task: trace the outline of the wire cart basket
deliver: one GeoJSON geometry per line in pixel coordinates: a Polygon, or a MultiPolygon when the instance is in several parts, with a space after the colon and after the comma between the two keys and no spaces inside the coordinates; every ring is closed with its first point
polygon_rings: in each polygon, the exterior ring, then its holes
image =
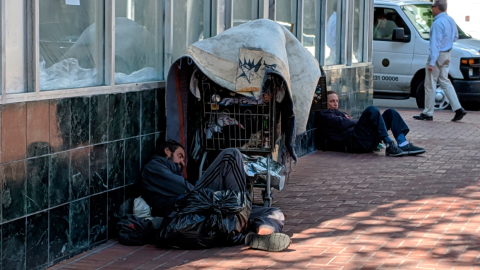
{"type": "MultiPolygon", "coordinates": [[[[261,98],[257,100],[224,89],[213,83],[205,76],[199,82],[201,95],[203,114],[201,121],[201,127],[205,134],[203,137],[202,145],[205,150],[200,163],[199,175],[202,174],[205,162],[208,152],[219,151],[229,148],[236,148],[245,154],[263,156],[267,158],[267,166],[266,183],[256,180],[253,186],[257,187],[266,188],[262,191],[263,202],[264,206],[271,206],[272,201],[271,190],[270,165],[272,158],[272,154],[275,150],[275,144],[277,140],[276,124],[276,94],[275,87],[264,88],[261,98]]],[[[274,83],[273,78],[270,82],[274,83]]]]}

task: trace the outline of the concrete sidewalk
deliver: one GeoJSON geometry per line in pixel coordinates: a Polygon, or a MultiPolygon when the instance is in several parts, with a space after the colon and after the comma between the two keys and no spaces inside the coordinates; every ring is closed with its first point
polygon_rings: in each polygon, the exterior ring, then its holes
{"type": "Polygon", "coordinates": [[[300,158],[284,191],[275,194],[274,206],[281,208],[287,216],[284,232],[292,237],[292,244],[286,252],[274,253],[252,250],[242,246],[189,251],[160,249],[153,246],[132,247],[122,246],[113,239],[94,250],[82,254],[54,266],[50,269],[277,269],[480,269],[480,186],[480,112],[469,112],[462,122],[452,123],[453,111],[436,111],[433,122],[412,120],[412,116],[421,112],[416,109],[401,109],[400,113],[405,119],[411,130],[407,138],[416,145],[426,148],[427,153],[417,156],[395,158],[387,157],[383,153],[353,154],[320,151],[300,158]]]}

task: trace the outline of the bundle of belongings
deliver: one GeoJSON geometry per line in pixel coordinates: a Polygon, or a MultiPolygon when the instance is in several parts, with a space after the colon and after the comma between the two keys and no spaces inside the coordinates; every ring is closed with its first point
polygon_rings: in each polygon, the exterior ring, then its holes
{"type": "MultiPolygon", "coordinates": [[[[272,149],[272,132],[280,132],[285,140],[283,152],[296,160],[294,137],[305,132],[313,96],[320,74],[318,62],[286,28],[270,20],[260,19],[229,29],[214,37],[199,41],[188,47],[185,54],[174,62],[168,73],[166,91],[166,138],[191,149],[184,149],[190,156],[198,156],[203,141],[215,139],[221,133],[225,139],[235,133],[225,134],[232,127],[245,133],[238,141],[240,145],[228,145],[226,139],[220,149],[232,150],[229,154],[237,152],[234,164],[244,167],[246,173],[241,172],[242,178],[234,181],[246,181],[246,177],[254,175],[264,178],[269,170],[273,187],[283,189],[284,174],[282,165],[271,161],[268,169],[264,156],[243,156],[237,150],[261,149],[266,146],[272,149]],[[188,117],[197,108],[188,106],[192,99],[208,109],[203,112],[217,112],[214,119],[209,119],[202,128],[191,132],[187,125],[194,125],[195,117],[188,117]],[[253,117],[278,117],[269,112],[259,114],[252,109],[261,106],[271,108],[272,103],[278,106],[280,129],[270,124],[272,119],[257,119],[253,117]],[[229,106],[240,106],[241,117],[224,109],[229,106]],[[213,94],[205,95],[207,89],[215,90],[213,94]],[[252,123],[260,123],[252,129],[252,123]]],[[[117,226],[120,231],[120,242],[127,244],[152,243],[169,248],[194,249],[236,245],[249,242],[252,229],[260,235],[261,224],[272,224],[269,229],[273,236],[283,228],[284,216],[279,208],[254,206],[249,191],[217,190],[193,186],[182,177],[182,170],[163,157],[154,156],[150,162],[169,163],[175,177],[156,174],[156,189],[161,189],[164,182],[175,178],[187,191],[183,194],[172,194],[162,191],[158,191],[174,199],[173,211],[160,218],[150,216],[148,204],[138,201],[134,215],[128,216],[121,220],[117,226]]],[[[283,250],[291,243],[287,235],[288,243],[281,248],[274,246],[273,251],[283,250]]],[[[150,167],[148,163],[142,174],[142,183],[145,184],[145,171],[150,167]]],[[[159,206],[152,209],[158,211],[159,206]]]]}
{"type": "MultiPolygon", "coordinates": [[[[174,62],[168,73],[166,89],[166,110],[167,118],[166,138],[175,140],[187,146],[188,125],[193,125],[192,121],[188,121],[189,97],[193,96],[197,101],[212,103],[213,112],[218,104],[228,106],[234,104],[255,106],[268,103],[270,95],[274,94],[280,115],[281,132],[286,142],[278,152],[287,154],[295,160],[295,136],[305,132],[313,97],[321,72],[317,61],[286,28],[271,20],[259,19],[231,28],[214,37],[196,42],[188,47],[185,54],[174,62]],[[275,89],[271,89],[267,85],[272,77],[279,79],[280,83],[276,83],[275,89]],[[213,95],[206,96],[203,92],[210,91],[213,95]]],[[[240,145],[225,145],[225,147],[247,147],[248,139],[256,135],[257,130],[249,130],[243,119],[232,117],[235,113],[231,111],[220,120],[209,121],[207,127],[196,135],[215,139],[215,133],[225,132],[225,125],[238,127],[239,134],[245,134],[240,145]]],[[[243,116],[247,114],[248,106],[244,106],[240,112],[243,116]]]]}

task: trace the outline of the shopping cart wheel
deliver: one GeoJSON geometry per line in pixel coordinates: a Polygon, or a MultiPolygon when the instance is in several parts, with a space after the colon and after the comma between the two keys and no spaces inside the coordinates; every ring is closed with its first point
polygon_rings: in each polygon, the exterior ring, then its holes
{"type": "Polygon", "coordinates": [[[265,190],[262,190],[262,196],[264,204],[264,207],[271,207],[272,203],[272,197],[269,197],[267,198],[265,190]]]}
{"type": "Polygon", "coordinates": [[[271,207],[272,203],[271,197],[270,199],[264,199],[264,207],[271,207]]]}

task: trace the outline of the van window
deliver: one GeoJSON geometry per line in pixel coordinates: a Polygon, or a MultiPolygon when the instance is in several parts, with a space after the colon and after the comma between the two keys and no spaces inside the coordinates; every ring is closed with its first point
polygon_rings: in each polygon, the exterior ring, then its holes
{"type": "MultiPolygon", "coordinates": [[[[431,9],[431,4],[419,4],[415,5],[410,5],[402,6],[401,8],[408,18],[412,23],[420,35],[424,39],[429,40],[430,28],[432,24],[434,18],[431,9]]],[[[457,26],[459,35],[459,39],[468,39],[473,37],[466,33],[461,29],[457,26]]]]}
{"type": "Polygon", "coordinates": [[[403,28],[405,32],[405,35],[410,35],[410,30],[407,26],[405,22],[401,17],[394,9],[382,8],[374,8],[374,24],[373,39],[381,41],[392,41],[393,31],[396,28],[403,28]]]}

